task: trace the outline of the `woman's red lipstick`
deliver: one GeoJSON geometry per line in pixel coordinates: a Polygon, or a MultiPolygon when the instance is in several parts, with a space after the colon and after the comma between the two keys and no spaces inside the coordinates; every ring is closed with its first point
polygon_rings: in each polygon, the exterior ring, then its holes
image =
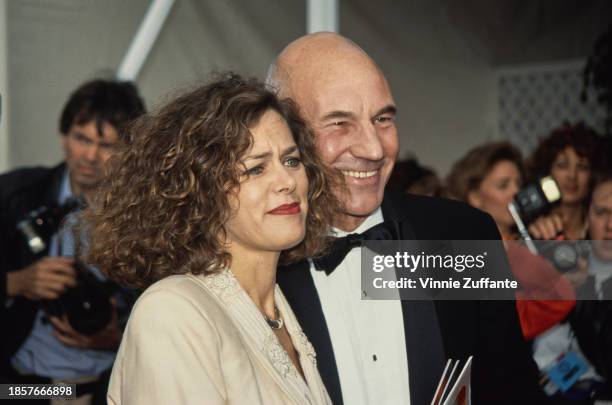
{"type": "Polygon", "coordinates": [[[301,212],[300,206],[301,205],[297,202],[294,203],[281,205],[270,211],[267,213],[274,215],[292,215],[297,214],[301,212]]]}

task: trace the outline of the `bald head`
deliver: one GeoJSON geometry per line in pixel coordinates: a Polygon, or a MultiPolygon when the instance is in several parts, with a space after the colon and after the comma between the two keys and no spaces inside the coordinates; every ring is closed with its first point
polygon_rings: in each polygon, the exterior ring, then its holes
{"type": "Polygon", "coordinates": [[[277,90],[281,96],[290,97],[295,97],[296,85],[302,82],[311,82],[315,78],[325,77],[337,71],[349,74],[353,71],[357,71],[361,68],[367,68],[375,70],[382,75],[382,73],[376,64],[363,49],[349,39],[338,34],[330,32],[320,32],[301,37],[291,43],[280,53],[275,61],[268,70],[267,83],[277,90]]]}
{"type": "Polygon", "coordinates": [[[339,191],[338,197],[344,202],[345,215],[338,217],[335,227],[351,232],[381,205],[386,184],[398,153],[398,139],[394,120],[396,108],[390,89],[381,70],[371,58],[355,43],[337,34],[331,33],[317,33],[302,37],[288,45],[280,54],[268,73],[268,83],[277,89],[281,97],[291,97],[299,107],[300,113],[313,130],[317,148],[324,162],[343,173],[347,188],[339,191]]]}

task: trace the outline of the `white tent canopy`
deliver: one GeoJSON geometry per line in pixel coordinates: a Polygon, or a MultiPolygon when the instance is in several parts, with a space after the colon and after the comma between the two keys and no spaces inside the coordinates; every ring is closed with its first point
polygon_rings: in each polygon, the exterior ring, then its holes
{"type": "MultiPolygon", "coordinates": [[[[417,153],[421,161],[444,172],[463,150],[485,140],[500,137],[497,124],[495,74],[497,67],[520,64],[583,60],[590,52],[595,38],[612,22],[612,2],[605,0],[518,0],[506,1],[474,0],[380,0],[343,0],[337,6],[339,31],[361,45],[381,66],[390,81],[399,110],[398,120],[402,153],[410,150],[417,153]],[[440,148],[451,143],[458,148],[440,148]]],[[[68,94],[81,83],[96,76],[114,76],[150,5],[150,0],[45,0],[0,0],[0,34],[7,46],[4,50],[0,40],[0,88],[7,120],[10,126],[8,133],[0,133],[0,170],[23,165],[53,164],[61,159],[57,126],[58,116],[68,94]]],[[[229,69],[263,78],[269,63],[286,44],[307,31],[307,9],[305,0],[176,0],[136,80],[150,108],[159,104],[165,96],[206,77],[210,71],[229,69]]]]}

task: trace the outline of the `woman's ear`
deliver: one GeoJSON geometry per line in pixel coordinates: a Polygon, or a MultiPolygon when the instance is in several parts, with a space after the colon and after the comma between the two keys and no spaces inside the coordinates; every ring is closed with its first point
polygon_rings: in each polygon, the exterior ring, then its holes
{"type": "Polygon", "coordinates": [[[468,193],[467,197],[467,201],[470,205],[475,207],[477,208],[481,208],[481,199],[480,194],[478,190],[473,190],[468,193]]]}

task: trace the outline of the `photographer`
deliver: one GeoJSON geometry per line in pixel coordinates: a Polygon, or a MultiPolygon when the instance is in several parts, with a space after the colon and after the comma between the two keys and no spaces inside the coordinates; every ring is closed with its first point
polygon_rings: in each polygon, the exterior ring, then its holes
{"type": "MultiPolygon", "coordinates": [[[[102,330],[89,334],[77,332],[62,313],[49,313],[50,306],[79,283],[79,271],[85,267],[74,260],[80,244],[87,245],[87,241],[70,231],[70,226],[59,227],[60,223],[70,225],[76,218],[68,209],[56,218],[58,223],[49,238],[38,251],[29,246],[19,228],[30,212],[49,212],[51,207],[60,207],[76,197],[88,202],[104,175],[106,165],[120,140],[123,127],[144,111],[144,106],[136,88],[130,83],[100,80],[95,80],[84,84],[71,95],[63,110],[60,120],[61,141],[66,161],[53,168],[30,168],[18,169],[0,176],[0,297],[3,332],[1,350],[0,381],[14,383],[48,383],[60,381],[77,384],[77,403],[90,403],[94,390],[105,391],[104,374],[112,365],[122,332],[117,321],[117,307],[127,303],[111,299],[112,314],[110,320],[102,330]]],[[[96,269],[90,267],[87,271],[100,281],[105,277],[96,269]]]]}
{"type": "Polygon", "coordinates": [[[561,191],[561,203],[548,215],[539,219],[530,225],[529,232],[536,239],[553,239],[560,237],[569,240],[576,240],[585,239],[588,227],[586,217],[592,186],[592,180],[591,171],[597,159],[599,136],[594,130],[583,123],[573,125],[566,123],[548,136],[542,139],[529,161],[529,168],[530,176],[535,179],[550,175],[554,178],[561,191]]]}

